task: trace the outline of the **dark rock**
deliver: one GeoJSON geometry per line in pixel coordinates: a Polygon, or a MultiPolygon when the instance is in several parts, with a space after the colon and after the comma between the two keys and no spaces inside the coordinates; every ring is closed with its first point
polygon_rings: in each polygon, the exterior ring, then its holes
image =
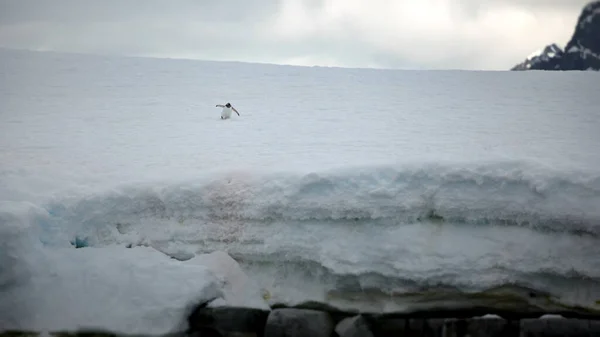
{"type": "Polygon", "coordinates": [[[284,305],[286,304],[276,303],[269,306],[273,309],[291,308],[296,309],[304,309],[322,311],[329,313],[329,314],[336,323],[346,318],[351,317],[358,314],[359,312],[355,310],[346,311],[329,304],[321,302],[313,301],[306,301],[292,306],[284,305]]]}
{"type": "Polygon", "coordinates": [[[187,337],[225,337],[219,331],[213,328],[207,327],[201,327],[196,330],[187,334],[187,337]]]}
{"type": "Polygon", "coordinates": [[[89,242],[88,238],[82,238],[77,236],[70,242],[72,246],[73,246],[76,248],[82,248],[89,247],[89,242]]]}
{"type": "Polygon", "coordinates": [[[409,319],[408,322],[409,333],[408,336],[414,336],[437,337],[442,336],[445,319],[409,319]]]}
{"type": "Polygon", "coordinates": [[[600,1],[593,1],[584,7],[579,17],[572,36],[566,45],[564,51],[555,44],[550,45],[544,49],[541,53],[530,56],[523,62],[515,66],[510,70],[600,70],[600,1]]]}
{"type": "Polygon", "coordinates": [[[370,321],[369,322],[372,330],[375,337],[380,337],[405,336],[410,337],[415,336],[438,337],[442,335],[444,323],[444,319],[433,319],[411,318],[378,318],[374,317],[366,320],[370,321]]]}
{"type": "Polygon", "coordinates": [[[40,333],[38,332],[28,331],[24,331],[8,330],[6,331],[0,332],[0,337],[36,337],[40,335],[40,333]]]}
{"type": "Polygon", "coordinates": [[[595,331],[591,331],[592,326],[588,320],[574,319],[525,319],[520,321],[520,337],[555,337],[562,336],[577,337],[600,336],[600,330],[597,325],[595,331]]]}
{"type": "Polygon", "coordinates": [[[517,321],[509,321],[502,319],[490,319],[475,318],[471,319],[452,319],[446,320],[444,324],[443,335],[445,337],[462,337],[466,336],[475,337],[515,337],[519,335],[519,326],[517,321]]]}
{"type": "Polygon", "coordinates": [[[547,46],[539,52],[531,55],[523,62],[515,66],[510,70],[548,70],[557,69],[560,65],[562,59],[563,53],[562,49],[555,44],[552,44],[547,46]]]}
{"type": "Polygon", "coordinates": [[[217,336],[216,332],[223,336],[230,336],[243,334],[245,336],[262,336],[269,312],[270,311],[252,308],[230,307],[206,307],[206,305],[202,305],[195,309],[188,318],[188,330],[190,333],[195,332],[203,332],[199,335],[206,336],[204,335],[217,336]]]}
{"type": "Polygon", "coordinates": [[[308,309],[283,308],[272,310],[268,317],[264,333],[264,337],[301,337],[305,336],[318,337],[330,337],[334,331],[334,323],[332,318],[327,312],[308,309]]]}
{"type": "Polygon", "coordinates": [[[589,68],[596,70],[600,70],[600,1],[596,1],[588,4],[582,11],[578,19],[577,25],[571,39],[566,45],[562,65],[563,70],[585,70],[589,68]]]}
{"type": "Polygon", "coordinates": [[[345,318],[335,326],[335,331],[339,337],[374,337],[374,336],[366,319],[362,315],[357,315],[357,316],[345,318]]]}
{"type": "Polygon", "coordinates": [[[590,320],[589,322],[589,326],[590,336],[600,336],[600,320],[590,320]]]}
{"type": "Polygon", "coordinates": [[[115,337],[119,336],[118,334],[111,332],[106,331],[84,330],[81,330],[72,332],[68,331],[62,332],[57,332],[51,333],[51,336],[58,337],[115,337]]]}
{"type": "Polygon", "coordinates": [[[284,304],[278,303],[272,304],[270,308],[277,309],[285,308],[306,309],[324,311],[330,312],[347,313],[347,311],[344,311],[330,304],[321,302],[313,301],[306,301],[292,306],[288,306],[284,304]]]}
{"type": "Polygon", "coordinates": [[[404,318],[389,318],[387,319],[373,319],[370,323],[374,336],[378,337],[382,337],[403,336],[405,331],[407,330],[407,320],[404,318]]]}

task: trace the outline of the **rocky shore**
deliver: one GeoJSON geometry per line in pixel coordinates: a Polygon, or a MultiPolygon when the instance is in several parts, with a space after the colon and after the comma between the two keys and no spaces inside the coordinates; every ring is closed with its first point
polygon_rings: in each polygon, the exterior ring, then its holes
{"type": "MultiPolygon", "coordinates": [[[[192,336],[197,337],[273,337],[296,336],[325,337],[366,337],[411,336],[448,337],[511,337],[572,336],[600,336],[600,313],[576,313],[572,311],[556,312],[552,313],[526,310],[521,312],[510,310],[505,311],[484,307],[459,310],[430,310],[421,312],[376,314],[343,311],[323,304],[309,302],[292,307],[276,305],[270,310],[241,307],[210,307],[208,301],[195,307],[188,316],[185,330],[163,336],[176,337],[192,336]]],[[[22,331],[5,331],[0,336],[126,336],[108,331],[83,330],[78,331],[39,333],[22,331]]]]}

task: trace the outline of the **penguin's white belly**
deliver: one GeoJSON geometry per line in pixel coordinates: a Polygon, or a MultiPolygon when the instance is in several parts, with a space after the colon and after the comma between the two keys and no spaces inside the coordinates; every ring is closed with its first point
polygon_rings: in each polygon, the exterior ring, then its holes
{"type": "Polygon", "coordinates": [[[230,118],[232,114],[232,109],[230,108],[226,108],[226,107],[222,109],[221,117],[222,119],[226,119],[230,118]]]}

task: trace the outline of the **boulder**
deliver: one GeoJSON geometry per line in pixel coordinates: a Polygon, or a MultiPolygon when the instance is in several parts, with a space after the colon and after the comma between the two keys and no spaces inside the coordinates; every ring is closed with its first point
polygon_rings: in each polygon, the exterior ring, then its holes
{"type": "Polygon", "coordinates": [[[371,332],[370,327],[366,319],[361,315],[346,318],[339,322],[335,328],[335,331],[339,337],[374,337],[373,333],[371,332]]]}
{"type": "Polygon", "coordinates": [[[495,318],[475,318],[471,319],[450,319],[445,321],[443,337],[461,337],[465,336],[478,337],[511,337],[518,336],[519,326],[516,321],[511,321],[495,318]]]}
{"type": "Polygon", "coordinates": [[[580,319],[524,319],[520,321],[520,336],[525,337],[547,337],[570,336],[568,337],[600,336],[600,326],[597,321],[592,321],[580,319]]]}
{"type": "Polygon", "coordinates": [[[375,337],[384,337],[401,336],[414,337],[418,336],[433,337],[437,337],[442,336],[443,327],[444,323],[444,319],[434,318],[430,319],[420,318],[391,318],[373,317],[375,318],[369,319],[371,328],[375,337]]]}
{"type": "Polygon", "coordinates": [[[208,307],[205,305],[201,305],[192,312],[188,318],[188,332],[193,333],[200,333],[200,335],[243,336],[262,336],[264,332],[264,328],[270,311],[254,308],[232,307],[208,307]]]}
{"type": "Polygon", "coordinates": [[[268,317],[264,333],[264,337],[301,337],[305,336],[318,337],[330,337],[334,331],[334,321],[327,312],[309,309],[282,308],[271,311],[268,317]]]}

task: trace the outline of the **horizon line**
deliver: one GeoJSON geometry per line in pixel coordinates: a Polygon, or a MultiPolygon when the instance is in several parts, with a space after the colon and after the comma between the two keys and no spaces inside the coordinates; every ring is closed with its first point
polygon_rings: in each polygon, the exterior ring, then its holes
{"type": "Polygon", "coordinates": [[[452,68],[407,68],[377,67],[364,67],[317,65],[306,65],[286,63],[251,61],[230,60],[226,59],[221,60],[207,59],[195,57],[177,56],[146,55],[140,54],[124,54],[78,51],[66,51],[45,49],[10,47],[0,45],[0,50],[37,53],[47,53],[68,55],[94,57],[129,58],[162,60],[185,61],[211,63],[234,63],[248,65],[277,66],[282,67],[317,68],[330,69],[366,70],[379,71],[449,71],[472,72],[515,72],[509,69],[474,69],[452,68]]]}

